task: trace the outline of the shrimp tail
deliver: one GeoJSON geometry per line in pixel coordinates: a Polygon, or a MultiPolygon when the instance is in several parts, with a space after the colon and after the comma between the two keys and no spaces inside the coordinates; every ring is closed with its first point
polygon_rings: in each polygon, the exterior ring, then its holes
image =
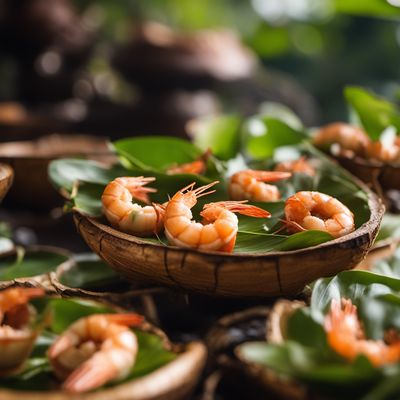
{"type": "Polygon", "coordinates": [[[146,204],[150,204],[149,194],[157,192],[157,189],[150,187],[146,187],[144,186],[156,180],[156,177],[148,177],[140,176],[138,177],[128,178],[128,182],[126,187],[134,198],[146,204]]]}
{"type": "Polygon", "coordinates": [[[278,181],[289,178],[293,175],[289,172],[277,171],[272,171],[252,170],[248,170],[245,172],[256,179],[256,180],[264,182],[273,182],[278,181]]]}
{"type": "Polygon", "coordinates": [[[71,347],[77,342],[77,338],[72,335],[64,334],[60,336],[56,339],[56,340],[50,347],[47,354],[50,359],[53,359],[57,357],[62,353],[71,347]]]}
{"type": "Polygon", "coordinates": [[[203,174],[206,169],[208,159],[211,154],[211,149],[207,149],[203,154],[198,157],[195,161],[179,165],[174,165],[168,168],[166,172],[170,175],[179,174],[196,174],[198,175],[203,174]]]}
{"type": "Polygon", "coordinates": [[[225,201],[210,203],[203,206],[203,211],[199,214],[206,218],[205,214],[206,210],[212,207],[222,207],[234,213],[238,213],[244,215],[259,218],[268,218],[272,215],[269,212],[261,208],[257,207],[253,205],[246,204],[247,200],[241,201],[225,201]]]}
{"type": "Polygon", "coordinates": [[[143,316],[140,315],[135,313],[121,313],[119,314],[105,314],[107,318],[107,319],[110,323],[114,323],[119,325],[128,326],[139,326],[144,320],[143,316]]]}
{"type": "Polygon", "coordinates": [[[68,377],[64,382],[62,386],[63,389],[71,393],[82,393],[99,387],[116,377],[117,370],[108,364],[104,364],[104,360],[97,357],[92,357],[86,361],[77,369],[71,374],[68,377]]]}
{"type": "Polygon", "coordinates": [[[25,297],[27,301],[34,298],[39,298],[44,296],[45,294],[45,290],[42,288],[34,287],[36,288],[28,288],[20,289],[24,291],[20,293],[25,297]]]}

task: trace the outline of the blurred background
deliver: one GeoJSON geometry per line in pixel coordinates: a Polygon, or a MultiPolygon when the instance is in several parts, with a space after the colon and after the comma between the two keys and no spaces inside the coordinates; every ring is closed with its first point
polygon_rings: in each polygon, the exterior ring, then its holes
{"type": "MultiPolygon", "coordinates": [[[[23,244],[52,244],[80,251],[88,249],[76,234],[71,216],[62,214],[63,200],[48,181],[47,170],[50,161],[62,157],[77,156],[111,163],[116,160],[107,147],[107,140],[138,135],[165,135],[188,137],[188,122],[198,117],[224,112],[246,116],[266,111],[265,104],[282,103],[297,114],[305,126],[310,127],[336,120],[347,120],[347,111],[342,90],[348,84],[365,86],[395,101],[400,101],[400,0],[52,0],[0,0],[0,163],[10,164],[14,170],[14,182],[2,205],[0,220],[9,223],[15,242],[23,244]]],[[[273,112],[288,112],[280,106],[273,106],[273,112]]]]}
{"type": "Polygon", "coordinates": [[[142,134],[164,134],[185,136],[185,123],[193,117],[222,111],[250,114],[258,111],[259,104],[265,101],[282,102],[294,110],[307,125],[316,125],[329,121],[347,118],[342,93],[343,87],[347,84],[365,85],[395,100],[400,98],[399,82],[400,72],[400,0],[118,0],[0,0],[0,132],[2,140],[29,139],[36,135],[52,132],[83,132],[118,137],[142,134]]]}

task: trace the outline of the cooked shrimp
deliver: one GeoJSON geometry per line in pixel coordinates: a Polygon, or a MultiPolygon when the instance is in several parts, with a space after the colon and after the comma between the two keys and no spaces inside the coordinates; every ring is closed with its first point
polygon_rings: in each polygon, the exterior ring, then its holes
{"type": "Polygon", "coordinates": [[[339,146],[339,155],[350,151],[349,155],[355,155],[353,154],[364,156],[366,149],[370,142],[370,139],[366,133],[360,128],[345,123],[337,122],[322,127],[314,137],[314,144],[319,147],[327,147],[335,144],[339,146]]]}
{"type": "Polygon", "coordinates": [[[208,150],[203,154],[196,160],[192,162],[187,163],[175,166],[172,166],[167,169],[167,174],[171,175],[180,174],[199,174],[199,175],[204,173],[207,167],[207,161],[211,154],[211,150],[208,150]]]}
{"type": "Polygon", "coordinates": [[[168,241],[172,244],[181,247],[187,247],[205,250],[209,250],[231,252],[235,245],[238,228],[238,220],[235,213],[261,218],[266,218],[270,216],[268,212],[255,206],[244,204],[247,201],[226,201],[206,204],[200,214],[204,219],[202,223],[194,221],[191,210],[197,202],[197,199],[215,191],[206,191],[219,182],[213,182],[213,183],[194,189],[195,182],[189,185],[176,193],[167,204],[165,212],[165,231],[168,241]]]}
{"type": "Polygon", "coordinates": [[[278,189],[276,186],[264,183],[265,182],[273,182],[291,177],[291,173],[287,172],[250,170],[244,170],[234,174],[230,179],[229,188],[229,194],[231,199],[236,200],[242,200],[265,201],[263,202],[272,201],[276,201],[280,199],[280,194],[278,189]]]}
{"type": "Polygon", "coordinates": [[[279,163],[275,166],[274,170],[277,171],[284,172],[301,173],[306,174],[310,176],[315,176],[316,172],[315,168],[311,165],[305,157],[300,157],[299,159],[291,161],[287,161],[279,163]]]}
{"type": "Polygon", "coordinates": [[[361,354],[365,356],[377,367],[400,361],[400,341],[397,335],[394,342],[389,345],[382,340],[367,340],[357,316],[357,310],[356,306],[352,304],[351,300],[342,299],[342,303],[332,300],[330,310],[325,319],[324,327],[327,334],[327,337],[330,347],[343,357],[351,361],[361,354]]]}
{"type": "Polygon", "coordinates": [[[387,142],[383,142],[379,141],[369,143],[369,144],[366,150],[366,156],[369,158],[388,163],[389,162],[395,162],[400,161],[400,138],[397,137],[392,140],[387,142]]]}
{"type": "Polygon", "coordinates": [[[135,362],[138,349],[138,345],[136,336],[129,326],[138,325],[144,320],[140,315],[132,314],[96,314],[81,318],[75,322],[63,333],[58,337],[48,350],[48,357],[54,372],[61,379],[65,379],[62,386],[64,390],[77,393],[84,392],[97,388],[108,382],[125,378],[129,373],[135,362]]]}
{"type": "Polygon", "coordinates": [[[156,179],[152,177],[146,178],[142,176],[140,177],[119,177],[109,183],[104,190],[102,197],[103,210],[106,217],[112,226],[124,232],[140,236],[150,236],[160,231],[163,225],[163,216],[164,210],[162,206],[156,204],[143,206],[133,202],[134,199],[150,204],[149,193],[157,192],[155,188],[143,187],[156,179]]]}
{"type": "Polygon", "coordinates": [[[0,319],[1,323],[0,328],[0,375],[6,375],[12,373],[24,362],[31,352],[33,345],[39,330],[34,330],[29,327],[35,315],[35,310],[29,305],[29,301],[34,298],[40,297],[45,294],[44,290],[40,288],[10,288],[0,292],[0,319]]]}
{"type": "Polygon", "coordinates": [[[337,199],[323,193],[312,191],[301,191],[288,198],[285,203],[284,211],[286,220],[287,229],[292,232],[297,232],[305,230],[321,230],[329,233],[334,237],[339,237],[347,234],[355,230],[353,213],[342,203],[337,199]]]}

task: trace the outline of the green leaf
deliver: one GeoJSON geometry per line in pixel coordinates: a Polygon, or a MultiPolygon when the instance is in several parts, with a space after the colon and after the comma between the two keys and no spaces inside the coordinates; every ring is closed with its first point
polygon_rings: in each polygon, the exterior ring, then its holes
{"type": "Polygon", "coordinates": [[[179,138],[156,136],[150,137],[139,137],[123,139],[117,141],[112,144],[117,153],[122,157],[124,165],[130,168],[162,172],[168,167],[174,165],[178,165],[196,160],[203,152],[188,141],[179,138]]]}
{"type": "Polygon", "coordinates": [[[81,318],[96,313],[114,313],[115,311],[111,308],[99,303],[96,303],[91,301],[58,299],[53,299],[47,302],[53,317],[50,327],[50,331],[53,333],[59,334],[66,330],[72,323],[81,318]]]}
{"type": "Polygon", "coordinates": [[[255,363],[263,365],[263,366],[272,368],[278,373],[286,375],[293,375],[296,369],[291,364],[288,350],[286,347],[272,344],[268,345],[264,342],[249,342],[241,345],[238,348],[241,358],[251,363],[255,363]]]}
{"type": "Polygon", "coordinates": [[[47,273],[54,271],[59,265],[68,260],[68,257],[55,252],[38,250],[40,251],[29,251],[22,254],[22,257],[17,255],[10,256],[0,261],[0,280],[10,280],[25,277],[31,277],[47,273]]]}
{"type": "Polygon", "coordinates": [[[240,141],[239,130],[241,123],[241,119],[235,115],[219,115],[203,118],[192,121],[190,128],[190,134],[193,136],[195,145],[204,151],[211,148],[212,154],[222,160],[227,161],[233,158],[238,154],[240,146],[240,141]]]}
{"type": "Polygon", "coordinates": [[[389,239],[397,240],[400,239],[400,215],[385,213],[377,236],[375,241],[375,245],[379,247],[379,242],[385,241],[389,239]]]}
{"type": "Polygon", "coordinates": [[[372,268],[372,272],[389,277],[393,278],[400,279],[400,248],[398,248],[394,254],[390,257],[385,259],[379,260],[375,263],[372,268]]]}
{"type": "Polygon", "coordinates": [[[295,130],[300,132],[304,129],[302,121],[300,119],[290,108],[283,104],[270,101],[259,104],[259,114],[263,119],[267,118],[271,118],[279,120],[283,122],[288,126],[295,130]]]}
{"type": "Polygon", "coordinates": [[[254,117],[247,120],[244,126],[244,144],[247,155],[248,154],[255,159],[259,160],[273,156],[274,152],[278,147],[298,144],[302,142],[306,137],[304,133],[291,127],[278,119],[273,118],[266,116],[268,117],[254,117]]]}
{"type": "Polygon", "coordinates": [[[373,140],[379,140],[381,133],[390,126],[394,126],[399,132],[400,128],[400,114],[395,105],[384,99],[377,96],[371,92],[359,87],[350,87],[345,88],[345,96],[348,102],[357,114],[362,125],[373,140]]]}
{"type": "Polygon", "coordinates": [[[120,176],[130,176],[130,172],[122,167],[117,165],[109,169],[102,164],[91,160],[71,159],[66,158],[52,161],[49,166],[48,173],[51,181],[57,189],[61,188],[70,192],[71,192],[76,182],[83,182],[102,185],[105,185],[112,180],[120,176]]]}
{"type": "Polygon", "coordinates": [[[60,283],[69,287],[76,288],[88,289],[92,290],[108,289],[124,282],[120,276],[105,263],[101,260],[97,258],[93,260],[93,257],[86,257],[76,260],[76,264],[64,272],[59,278],[60,283]]]}
{"type": "Polygon", "coordinates": [[[303,307],[304,308],[297,309],[290,317],[287,322],[285,338],[289,340],[294,341],[306,347],[314,347],[321,351],[326,351],[327,345],[326,334],[322,326],[313,319],[309,308],[303,307]]]}

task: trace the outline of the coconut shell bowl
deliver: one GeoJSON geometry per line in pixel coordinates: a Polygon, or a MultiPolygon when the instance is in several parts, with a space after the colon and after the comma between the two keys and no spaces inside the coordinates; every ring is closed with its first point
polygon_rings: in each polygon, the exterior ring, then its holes
{"type": "MultiPolygon", "coordinates": [[[[256,204],[271,212],[272,218],[256,222],[262,219],[239,216],[239,229],[235,247],[232,253],[182,248],[169,244],[161,232],[159,237],[143,238],[125,233],[110,225],[102,213],[101,197],[107,183],[119,176],[152,176],[157,179],[150,185],[159,190],[153,194],[152,200],[162,204],[172,195],[195,180],[198,186],[211,181],[206,170],[205,175],[183,174],[172,175],[155,169],[157,165],[152,166],[152,170],[144,169],[145,162],[154,162],[153,154],[165,154],[165,148],[174,148],[168,156],[176,158],[180,155],[179,147],[193,150],[191,143],[179,139],[147,137],[127,139],[114,143],[114,147],[123,155],[125,162],[137,163],[129,168],[117,165],[107,169],[89,161],[74,161],[74,169],[80,171],[79,175],[66,177],[64,170],[72,171],[70,160],[57,160],[52,163],[49,170],[54,185],[65,192],[71,191],[68,203],[74,214],[74,220],[78,231],[91,249],[124,278],[138,284],[157,284],[184,291],[213,296],[248,298],[287,296],[299,294],[305,286],[320,277],[332,276],[343,270],[354,268],[366,256],[376,237],[384,211],[384,206],[377,196],[365,185],[326,159],[314,159],[319,165],[320,177],[293,176],[281,185],[282,201],[256,204]],[[276,231],[286,230],[281,221],[284,216],[284,199],[298,191],[310,188],[343,200],[355,215],[355,230],[336,239],[322,231],[307,231],[285,236],[275,235],[276,231]],[[147,159],[143,149],[152,149],[152,153],[147,159]],[[85,170],[90,171],[86,177],[82,175],[85,170]]],[[[214,194],[205,197],[207,203],[227,199],[225,178],[221,175],[214,194]]],[[[198,158],[194,154],[192,160],[198,158]]]]}
{"type": "Polygon", "coordinates": [[[107,225],[103,221],[85,216],[76,211],[73,215],[78,231],[92,250],[96,253],[112,268],[126,278],[133,281],[152,282],[187,291],[215,296],[238,297],[264,297],[285,296],[298,294],[305,286],[319,277],[332,276],[343,270],[353,268],[366,256],[376,236],[383,213],[383,206],[374,194],[369,192],[369,202],[371,216],[368,221],[349,235],[315,246],[304,249],[289,251],[268,252],[255,254],[225,254],[187,249],[146,242],[139,238],[119,231],[107,225]]]}
{"type": "MultiPolygon", "coordinates": [[[[192,392],[202,371],[206,358],[206,350],[204,345],[199,342],[192,342],[182,345],[172,344],[164,332],[154,326],[138,315],[138,321],[132,329],[136,337],[138,345],[138,351],[135,362],[128,375],[124,379],[106,384],[93,390],[72,391],[62,387],[60,379],[56,377],[57,364],[53,361],[49,363],[48,348],[56,336],[63,333],[68,326],[80,318],[93,314],[106,313],[125,313],[125,310],[97,301],[82,300],[77,298],[64,299],[50,295],[31,301],[31,305],[36,309],[37,318],[45,316],[41,329],[33,338],[31,354],[11,377],[2,376],[0,390],[0,398],[6,400],[26,399],[33,400],[132,400],[166,400],[184,399],[192,392]],[[37,369],[32,373],[30,365],[36,360],[37,369]]],[[[18,290],[24,290],[21,286],[18,290]]]]}
{"type": "Polygon", "coordinates": [[[62,204],[62,199],[52,186],[47,177],[47,169],[50,162],[61,157],[77,157],[95,159],[109,163],[112,156],[108,148],[106,139],[87,135],[65,134],[53,134],[48,136],[44,136],[36,140],[32,141],[6,142],[0,145],[0,161],[11,165],[15,172],[14,184],[6,200],[9,205],[23,207],[36,210],[48,210],[57,205],[62,204]]]}

